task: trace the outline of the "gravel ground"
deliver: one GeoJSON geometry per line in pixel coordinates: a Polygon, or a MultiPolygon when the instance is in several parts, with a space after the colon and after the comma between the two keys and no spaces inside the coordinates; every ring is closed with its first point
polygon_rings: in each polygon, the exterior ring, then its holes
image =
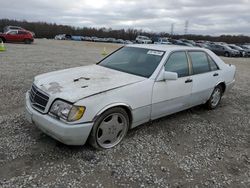
{"type": "Polygon", "coordinates": [[[119,47],[118,45],[68,41],[37,40],[33,45],[15,44],[7,44],[7,52],[0,52],[0,163],[0,187],[234,187],[250,187],[250,67],[250,58],[226,58],[224,62],[234,64],[237,68],[237,79],[235,87],[224,97],[218,109],[210,111],[200,106],[142,125],[130,131],[123,142],[113,149],[104,151],[96,151],[87,145],[79,147],[66,146],[45,135],[34,126],[26,121],[24,115],[24,94],[30,87],[34,76],[45,72],[95,63],[102,57],[101,52],[105,46],[108,53],[119,47]]]}

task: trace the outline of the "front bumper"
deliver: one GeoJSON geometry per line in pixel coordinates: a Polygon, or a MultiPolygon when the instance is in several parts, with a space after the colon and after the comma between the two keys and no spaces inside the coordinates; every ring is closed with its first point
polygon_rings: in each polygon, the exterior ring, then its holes
{"type": "Polygon", "coordinates": [[[47,114],[42,114],[34,109],[32,107],[30,103],[28,91],[26,94],[26,118],[29,122],[34,124],[41,130],[46,134],[63,143],[67,145],[84,145],[91,131],[93,124],[94,123],[86,123],[71,125],[69,125],[52,117],[47,114]]]}

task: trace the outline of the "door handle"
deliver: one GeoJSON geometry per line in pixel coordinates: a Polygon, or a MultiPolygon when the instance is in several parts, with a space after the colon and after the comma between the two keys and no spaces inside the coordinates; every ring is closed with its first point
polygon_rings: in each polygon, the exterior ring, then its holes
{"type": "Polygon", "coordinates": [[[218,76],[219,74],[218,73],[214,73],[213,76],[218,76]]]}
{"type": "Polygon", "coordinates": [[[185,83],[191,83],[193,80],[189,78],[189,79],[186,80],[185,83]]]}

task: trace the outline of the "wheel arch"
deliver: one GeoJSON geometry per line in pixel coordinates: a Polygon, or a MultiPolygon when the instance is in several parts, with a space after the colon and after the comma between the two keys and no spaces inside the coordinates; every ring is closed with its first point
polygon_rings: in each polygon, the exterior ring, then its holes
{"type": "Polygon", "coordinates": [[[110,104],[101,109],[95,116],[93,119],[93,121],[96,121],[98,117],[106,111],[112,108],[119,107],[124,109],[128,115],[129,119],[129,127],[130,125],[129,129],[131,127],[133,120],[132,110],[131,106],[125,103],[114,103],[110,104]]]}
{"type": "Polygon", "coordinates": [[[3,42],[6,42],[6,39],[5,38],[1,36],[0,39],[2,39],[3,42]]]}
{"type": "Polygon", "coordinates": [[[219,86],[219,84],[222,88],[223,90],[223,94],[226,90],[226,86],[225,82],[222,81],[220,82],[215,86],[219,86]]]}
{"type": "Polygon", "coordinates": [[[27,44],[31,44],[32,42],[33,41],[29,38],[24,38],[23,41],[24,42],[27,44]],[[25,42],[28,41],[27,43],[25,42]]]}

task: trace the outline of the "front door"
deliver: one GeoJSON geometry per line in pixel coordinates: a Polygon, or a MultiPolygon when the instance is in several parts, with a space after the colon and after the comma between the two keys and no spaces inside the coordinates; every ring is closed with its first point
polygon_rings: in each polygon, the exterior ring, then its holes
{"type": "Polygon", "coordinates": [[[192,88],[192,80],[189,73],[189,64],[187,58],[186,52],[182,51],[178,51],[171,54],[168,59],[164,67],[165,70],[171,72],[176,72],[178,75],[178,79],[176,80],[156,81],[153,87],[152,104],[151,119],[155,119],[166,115],[174,113],[187,108],[190,106],[189,100],[190,100],[192,88]]]}
{"type": "Polygon", "coordinates": [[[6,36],[6,41],[12,42],[16,42],[18,38],[17,32],[19,31],[10,31],[6,36]]]}

